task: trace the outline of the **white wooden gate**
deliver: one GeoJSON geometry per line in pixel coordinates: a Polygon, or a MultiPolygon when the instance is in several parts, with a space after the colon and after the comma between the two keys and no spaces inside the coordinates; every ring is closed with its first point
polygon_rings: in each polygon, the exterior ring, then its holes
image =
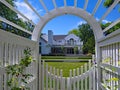
{"type": "Polygon", "coordinates": [[[37,76],[38,78],[37,74],[38,70],[36,69],[38,69],[37,65],[38,67],[37,62],[38,62],[37,59],[38,60],[37,56],[38,52],[37,47],[38,49],[37,45],[39,45],[35,42],[19,36],[13,34],[2,30],[0,30],[0,90],[9,90],[7,84],[7,79],[9,78],[6,73],[5,69],[7,65],[13,65],[19,63],[19,62],[24,55],[23,50],[24,52],[24,49],[28,47],[32,50],[31,54],[32,53],[34,60],[36,60],[36,61],[31,64],[26,70],[26,73],[29,73],[33,75],[33,77],[28,80],[29,84],[28,82],[28,87],[30,87],[30,90],[38,90],[38,81],[36,80],[38,80],[37,76]]]}
{"type": "Polygon", "coordinates": [[[49,66],[43,62],[42,65],[42,90],[96,90],[96,66],[92,64],[94,63],[91,62],[91,60],[83,66],[80,67],[76,69],[70,70],[69,75],[69,77],[63,77],[63,75],[62,70],[58,69],[54,68],[56,67],[49,66]]]}

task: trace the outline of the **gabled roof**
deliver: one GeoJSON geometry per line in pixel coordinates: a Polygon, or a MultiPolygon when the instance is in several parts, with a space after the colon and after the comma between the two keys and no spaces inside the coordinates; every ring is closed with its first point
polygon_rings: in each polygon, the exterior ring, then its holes
{"type": "Polygon", "coordinates": [[[48,35],[45,34],[40,37],[40,38],[46,42],[47,44],[48,40],[48,35]]]}
{"type": "Polygon", "coordinates": [[[60,40],[64,39],[67,35],[53,35],[53,39],[56,40],[60,40]]]}
{"type": "Polygon", "coordinates": [[[47,41],[42,37],[41,36],[41,40],[45,41],[47,43],[49,41],[47,41]]]}

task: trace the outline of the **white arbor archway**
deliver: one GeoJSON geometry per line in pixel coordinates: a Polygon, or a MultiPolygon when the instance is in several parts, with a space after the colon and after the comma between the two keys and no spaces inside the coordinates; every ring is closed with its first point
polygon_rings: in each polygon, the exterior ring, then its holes
{"type": "MultiPolygon", "coordinates": [[[[89,0],[85,0],[84,7],[82,8],[77,7],[77,0],[72,0],[74,1],[74,5],[70,7],[71,6],[67,6],[67,4],[66,0],[63,0],[64,4],[63,7],[57,7],[56,0],[51,0],[54,6],[54,9],[50,11],[48,9],[44,3],[44,0],[39,0],[41,4],[47,13],[43,16],[40,15],[34,8],[31,4],[29,4],[28,0],[24,0],[24,1],[40,19],[39,23],[37,24],[35,24],[30,20],[23,14],[18,10],[11,5],[5,0],[0,0],[0,3],[4,4],[5,6],[9,8],[16,13],[20,15],[24,18],[30,23],[35,26],[35,29],[32,31],[27,30],[24,28],[10,21],[5,18],[0,16],[0,22],[3,22],[16,28],[19,30],[20,30],[31,35],[32,36],[32,40],[29,40],[22,37],[17,36],[7,32],[0,30],[0,57],[2,61],[4,68],[1,68],[0,66],[0,75],[0,79],[2,82],[0,82],[0,86],[2,89],[3,90],[7,90],[6,84],[4,82],[6,82],[7,81],[5,69],[6,69],[6,65],[8,64],[9,60],[12,62],[12,65],[15,64],[16,60],[15,62],[16,57],[19,61],[19,57],[21,57],[23,53],[24,48],[26,47],[30,47],[33,51],[33,56],[38,62],[35,62],[35,64],[31,66],[30,67],[28,71],[29,71],[34,74],[34,77],[31,79],[29,84],[31,89],[32,90],[44,90],[44,79],[42,76],[41,74],[43,74],[44,77],[44,70],[41,71],[41,61],[40,59],[39,61],[39,55],[38,50],[39,50],[39,46],[38,42],[39,42],[40,33],[42,29],[48,21],[60,15],[67,14],[72,14],[80,17],[86,20],[91,27],[92,27],[96,41],[96,51],[97,71],[97,84],[95,81],[91,83],[95,83],[95,88],[93,89],[88,89],[91,90],[97,90],[105,89],[103,81],[106,81],[106,77],[110,78],[107,80],[111,80],[111,76],[112,77],[116,76],[118,78],[120,75],[120,64],[119,66],[120,61],[120,57],[118,57],[120,53],[120,28],[117,30],[106,36],[103,35],[103,33],[107,31],[114,26],[119,23],[120,23],[120,17],[119,15],[118,19],[113,21],[109,26],[102,30],[101,26],[100,25],[101,21],[105,19],[106,17],[120,1],[120,0],[112,0],[114,1],[112,4],[98,21],[96,19],[95,14],[102,1],[103,0],[97,0],[97,2],[93,9],[92,13],[88,13],[88,11],[86,10],[89,3],[89,0]],[[107,62],[105,62],[106,57],[110,57],[111,59],[107,62]],[[107,72],[104,74],[103,75],[102,71],[103,71],[107,72]],[[5,64],[6,61],[8,62],[6,63],[5,64]],[[38,63],[40,61],[40,62],[38,65],[38,63]],[[41,80],[42,78],[43,78],[43,80],[41,80]],[[114,71],[112,70],[115,69],[114,71]],[[3,78],[4,76],[4,80],[3,78]]],[[[120,80],[118,80],[117,84],[120,85],[120,80]]],[[[95,74],[91,76],[95,76],[96,74],[95,74]]],[[[94,77],[93,79],[95,80],[96,78],[94,77]]],[[[112,86],[112,84],[109,85],[112,86]]]]}
{"type": "Polygon", "coordinates": [[[86,20],[92,28],[94,33],[95,38],[96,40],[102,38],[100,37],[104,37],[103,36],[102,30],[100,25],[92,15],[84,10],[79,8],[71,7],[60,7],[62,8],[58,8],[51,11],[42,17],[40,21],[36,26],[32,35],[32,40],[38,41],[39,37],[40,37],[40,33],[42,30],[42,29],[48,21],[58,16],[65,14],[72,14],[80,17],[86,20]]]}

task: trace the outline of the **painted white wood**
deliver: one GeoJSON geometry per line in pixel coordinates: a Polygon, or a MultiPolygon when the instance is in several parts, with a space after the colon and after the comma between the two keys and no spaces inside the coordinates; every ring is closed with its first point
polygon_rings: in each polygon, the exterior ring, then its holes
{"type": "Polygon", "coordinates": [[[35,47],[37,43],[37,42],[27,39],[23,37],[21,37],[17,35],[7,32],[1,29],[0,30],[0,41],[3,41],[8,43],[20,45],[22,48],[22,46],[26,46],[27,47],[28,46],[35,47]],[[18,43],[18,41],[19,41],[19,42],[18,43]]]}
{"type": "Polygon", "coordinates": [[[96,42],[98,42],[100,47],[108,45],[115,43],[120,42],[120,38],[119,40],[120,34],[120,29],[117,30],[103,38],[101,38],[101,39],[96,42]]]}
{"type": "Polygon", "coordinates": [[[56,1],[57,0],[52,0],[53,4],[56,10],[56,7],[57,9],[56,1]]]}
{"type": "Polygon", "coordinates": [[[16,9],[7,2],[4,0],[0,0],[0,2],[1,2],[6,6],[18,14],[19,14],[29,22],[33,25],[35,25],[34,21],[33,23],[32,20],[30,20],[23,14],[16,9]]]}
{"type": "Polygon", "coordinates": [[[2,83],[3,83],[2,76],[1,74],[0,77],[0,89],[3,90],[2,83]]]}
{"type": "MultiPolygon", "coordinates": [[[[56,82],[56,78],[57,77],[53,77],[53,90],[55,90],[56,82]]],[[[53,75],[55,76],[56,74],[56,70],[54,66],[53,71],[53,75]]],[[[46,88],[46,90],[47,90],[47,89],[46,88]]]]}
{"type": "Polygon", "coordinates": [[[28,0],[24,0],[25,2],[31,9],[41,20],[42,18],[38,12],[29,4],[28,0]]]}
{"type": "Polygon", "coordinates": [[[76,90],[76,81],[75,83],[76,77],[75,78],[76,75],[76,71],[77,70],[73,69],[73,90],[76,90]]]}
{"type": "Polygon", "coordinates": [[[41,53],[39,56],[40,60],[38,62],[39,67],[38,65],[39,70],[38,68],[39,72],[38,73],[38,89],[41,90],[42,84],[41,86],[42,78],[42,73],[41,75],[42,70],[40,69],[42,69],[41,58],[41,53]]]}
{"type": "Polygon", "coordinates": [[[64,0],[64,5],[66,8],[67,5],[66,0],[64,0]]]}
{"type": "Polygon", "coordinates": [[[21,27],[12,22],[11,22],[8,20],[0,16],[0,20],[14,27],[16,27],[16,28],[29,34],[31,34],[33,33],[29,31],[24,29],[24,28],[21,27]]]}
{"type": "MultiPolygon", "coordinates": [[[[93,73],[89,72],[89,90],[92,90],[92,82],[91,84],[92,80],[92,74],[93,73]]],[[[91,68],[91,60],[89,60],[89,71],[91,68]]]]}
{"type": "Polygon", "coordinates": [[[46,90],[48,90],[48,64],[46,64],[46,90]]]}
{"type": "Polygon", "coordinates": [[[114,0],[114,2],[108,9],[99,21],[101,23],[104,18],[111,12],[114,7],[118,4],[119,0],[114,0]]]}
{"type": "Polygon", "coordinates": [[[44,0],[39,0],[41,4],[48,14],[48,12],[49,12],[46,6],[43,1],[44,0]]]}
{"type": "Polygon", "coordinates": [[[70,78],[69,77],[65,78],[67,79],[67,90],[71,90],[71,87],[70,89],[71,85],[70,82],[70,78]]]}
{"type": "MultiPolygon", "coordinates": [[[[80,84],[79,86],[80,80],[78,76],[77,79],[78,77],[77,82],[77,90],[81,89],[80,88],[80,84]]],[[[77,69],[77,76],[81,75],[80,74],[80,71],[79,73],[80,69],[78,67],[77,69]]]]}
{"type": "Polygon", "coordinates": [[[44,59],[42,62],[42,90],[44,90],[44,59]]]}
{"type": "MultiPolygon", "coordinates": [[[[50,74],[50,78],[49,76],[50,82],[50,88],[49,86],[50,90],[52,90],[52,75],[50,74]]],[[[52,72],[52,66],[50,66],[50,72],[51,74],[52,72]]],[[[44,83],[44,82],[43,81],[43,83],[44,83]]]]}
{"type": "Polygon", "coordinates": [[[72,70],[70,70],[70,79],[69,83],[71,84],[68,84],[68,90],[72,90],[72,70]]]}
{"type": "MultiPolygon", "coordinates": [[[[87,78],[86,76],[85,81],[85,90],[88,90],[88,85],[87,82],[88,84],[87,78]]],[[[87,62],[84,66],[85,70],[86,73],[87,70],[87,62]]]]}
{"type": "MultiPolygon", "coordinates": [[[[11,88],[8,88],[7,84],[7,80],[10,79],[11,76],[7,76],[6,72],[5,71],[5,66],[10,65],[17,64],[21,59],[22,58],[24,57],[24,52],[23,52],[27,47],[31,48],[32,52],[36,51],[34,52],[37,52],[36,47],[36,45],[37,43],[33,41],[27,39],[13,34],[2,30],[0,30],[0,78],[2,83],[1,87],[2,86],[1,90],[3,90],[4,87],[4,90],[8,90],[11,88]],[[2,65],[2,69],[1,67],[2,65]],[[3,83],[4,81],[4,85],[3,83]]],[[[33,74],[34,76],[28,80],[28,84],[26,85],[31,86],[29,87],[33,90],[38,90],[37,87],[38,86],[37,83],[38,79],[37,81],[37,75],[38,73],[36,72],[38,67],[36,66],[38,65],[34,64],[38,62],[36,62],[32,63],[28,68],[26,68],[25,72],[28,73],[33,74]]],[[[33,53],[32,54],[32,55],[34,58],[34,60],[37,60],[37,53],[36,56],[35,57],[33,53]]]]}
{"type": "Polygon", "coordinates": [[[87,8],[88,2],[88,0],[85,0],[84,10],[88,9],[87,8]]]}
{"type": "Polygon", "coordinates": [[[74,6],[76,9],[77,5],[77,0],[74,0],[74,6]]]}
{"type": "Polygon", "coordinates": [[[97,40],[103,37],[104,36],[101,28],[99,23],[97,22],[95,18],[86,11],[80,8],[66,7],[60,7],[56,9],[50,11],[49,14],[45,14],[42,18],[44,19],[38,23],[35,28],[32,35],[32,40],[37,41],[39,41],[40,33],[43,27],[43,25],[44,27],[46,23],[53,18],[58,17],[56,16],[67,14],[65,13],[75,15],[80,17],[86,20],[91,27],[92,27],[95,37],[96,41],[97,40]],[[79,12],[81,13],[78,13],[79,12]]]}
{"type": "Polygon", "coordinates": [[[5,57],[4,55],[4,66],[7,66],[8,62],[8,44],[7,42],[4,46],[5,50],[4,48],[5,51],[4,52],[5,57]]]}
{"type": "Polygon", "coordinates": [[[57,69],[57,81],[56,90],[59,90],[59,69],[57,69]]]}
{"type": "Polygon", "coordinates": [[[66,88],[65,79],[67,78],[63,77],[62,80],[63,85],[63,89],[61,90],[66,90],[66,88]]]}
{"type": "Polygon", "coordinates": [[[96,12],[102,1],[103,0],[98,0],[96,5],[92,13],[93,17],[96,12]]]}
{"type": "MultiPolygon", "coordinates": [[[[84,90],[83,85],[83,79],[81,79],[81,90],[84,90]]],[[[83,72],[83,66],[81,66],[80,70],[81,68],[81,75],[83,72]]]]}
{"type": "Polygon", "coordinates": [[[60,89],[63,90],[63,84],[64,86],[63,82],[63,80],[62,76],[63,78],[62,70],[60,70],[60,81],[61,85],[60,83],[60,89]]]}
{"type": "Polygon", "coordinates": [[[95,78],[96,80],[95,76],[96,78],[95,73],[95,69],[94,67],[93,74],[93,90],[96,90],[96,81],[95,78]]]}
{"type": "Polygon", "coordinates": [[[108,30],[120,22],[120,18],[119,18],[116,20],[103,30],[103,32],[107,31],[108,30]]]}

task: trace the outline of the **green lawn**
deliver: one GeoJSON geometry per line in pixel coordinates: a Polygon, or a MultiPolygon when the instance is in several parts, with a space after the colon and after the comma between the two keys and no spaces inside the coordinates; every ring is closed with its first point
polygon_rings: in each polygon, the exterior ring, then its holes
{"type": "Polygon", "coordinates": [[[69,75],[69,70],[71,69],[75,69],[80,67],[86,63],[88,62],[46,62],[48,65],[54,67],[58,69],[62,69],[63,71],[63,75],[64,77],[68,77],[69,75]]]}
{"type": "Polygon", "coordinates": [[[91,59],[93,57],[89,56],[72,56],[74,57],[70,56],[72,57],[68,56],[41,56],[42,59],[68,59],[66,60],[71,59],[91,59]]]}
{"type": "Polygon", "coordinates": [[[70,56],[42,56],[42,58],[41,56],[42,60],[49,61],[51,62],[44,62],[48,64],[48,66],[50,66],[54,67],[58,69],[62,69],[63,71],[63,76],[65,77],[69,77],[69,70],[72,69],[72,70],[78,68],[79,68],[85,64],[85,62],[86,64],[88,60],[91,59],[91,56],[72,56],[74,57],[70,56]],[[68,61],[68,60],[72,61],[76,60],[77,61],[77,60],[81,62],[67,62],[66,62],[66,60],[68,61]],[[65,61],[65,62],[59,62],[61,61],[63,61],[61,60],[65,61]],[[53,62],[54,61],[56,62],[53,62]]]}

